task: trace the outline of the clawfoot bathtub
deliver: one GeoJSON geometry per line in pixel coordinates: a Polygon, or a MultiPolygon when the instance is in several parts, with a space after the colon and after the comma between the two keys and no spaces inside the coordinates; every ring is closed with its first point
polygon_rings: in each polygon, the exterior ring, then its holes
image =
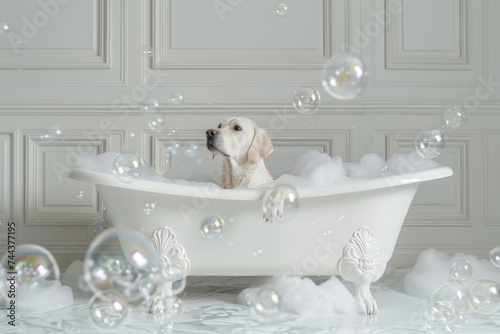
{"type": "Polygon", "coordinates": [[[93,183],[102,197],[114,226],[136,229],[152,238],[163,260],[165,271],[182,267],[182,275],[213,275],[217,276],[298,274],[303,275],[339,275],[355,284],[355,296],[367,314],[377,313],[377,305],[370,292],[370,284],[380,278],[393,252],[403,223],[414,196],[421,182],[447,177],[453,174],[449,167],[440,167],[401,175],[388,176],[359,182],[333,186],[299,188],[300,210],[291,221],[266,224],[262,218],[262,197],[266,189],[221,189],[214,185],[196,186],[185,184],[154,182],[140,179],[130,183],[124,183],[111,174],[72,168],[70,178],[93,183]],[[200,222],[209,214],[217,214],[225,220],[225,229],[220,239],[205,239],[200,232],[200,222]],[[144,205],[155,203],[155,209],[146,214],[144,205]]]}

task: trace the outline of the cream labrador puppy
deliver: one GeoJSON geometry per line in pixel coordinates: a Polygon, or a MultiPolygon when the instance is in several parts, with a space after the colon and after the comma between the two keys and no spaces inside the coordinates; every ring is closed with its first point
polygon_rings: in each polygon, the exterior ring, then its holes
{"type": "Polygon", "coordinates": [[[265,166],[263,159],[269,155],[274,149],[270,139],[265,130],[258,127],[256,123],[247,118],[241,117],[230,117],[218,124],[218,129],[210,129],[206,131],[207,141],[207,147],[213,154],[213,156],[219,155],[223,156],[222,180],[221,188],[228,189],[238,187],[253,188],[257,188],[273,181],[273,178],[265,166]]]}

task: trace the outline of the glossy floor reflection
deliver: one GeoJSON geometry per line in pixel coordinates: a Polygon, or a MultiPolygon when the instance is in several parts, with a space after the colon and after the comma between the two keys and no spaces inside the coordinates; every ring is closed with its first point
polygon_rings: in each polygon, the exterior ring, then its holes
{"type": "MultiPolygon", "coordinates": [[[[237,304],[236,297],[239,292],[250,285],[251,279],[241,277],[223,278],[219,277],[189,278],[188,288],[180,296],[184,303],[184,314],[174,322],[163,326],[154,323],[149,315],[139,307],[132,308],[123,322],[115,327],[102,332],[107,333],[242,333],[399,333],[448,333],[445,328],[429,328],[424,316],[427,301],[409,296],[404,292],[402,281],[408,269],[388,269],[382,278],[372,286],[372,292],[379,305],[379,313],[375,316],[301,316],[284,313],[273,322],[263,323],[251,318],[249,307],[237,304]]],[[[4,311],[0,328],[0,333],[95,333],[100,331],[90,323],[88,316],[88,301],[92,295],[75,290],[75,301],[72,306],[54,311],[18,316],[16,327],[8,326],[4,311]]],[[[469,324],[467,328],[455,328],[453,333],[500,333],[500,313],[487,316],[469,313],[467,317],[469,324]]],[[[353,285],[346,284],[352,291],[353,285]]]]}

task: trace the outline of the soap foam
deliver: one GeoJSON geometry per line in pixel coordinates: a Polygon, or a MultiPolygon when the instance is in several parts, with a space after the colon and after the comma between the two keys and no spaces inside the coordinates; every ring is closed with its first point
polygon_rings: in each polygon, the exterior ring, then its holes
{"type": "Polygon", "coordinates": [[[463,281],[463,283],[467,289],[475,281],[481,279],[488,279],[499,282],[500,280],[500,271],[488,259],[478,259],[477,256],[458,253],[453,256],[448,255],[435,249],[429,249],[422,252],[419,256],[415,265],[405,277],[404,282],[405,289],[407,293],[413,296],[421,298],[428,298],[437,286],[447,280],[452,279],[451,272],[451,267],[456,261],[463,260],[469,261],[473,270],[473,276],[467,280],[463,281]]]}
{"type": "Polygon", "coordinates": [[[274,287],[281,297],[281,306],[283,311],[301,315],[332,315],[359,314],[361,310],[359,304],[345,286],[334,276],[320,285],[316,285],[310,278],[297,276],[281,275],[269,278],[261,284],[257,284],[240,292],[237,299],[240,304],[249,305],[260,288],[260,286],[270,286],[274,287]]]}
{"type": "MultiPolygon", "coordinates": [[[[296,188],[311,186],[320,186],[337,185],[380,177],[414,172],[439,167],[440,164],[432,160],[423,158],[416,152],[405,154],[396,154],[386,161],[375,153],[364,154],[358,163],[344,163],[339,155],[332,157],[325,153],[321,153],[315,150],[311,150],[301,155],[289,174],[285,174],[278,177],[272,184],[286,184],[296,188]]],[[[180,174],[175,171],[168,171],[163,175],[157,174],[151,167],[149,163],[145,160],[142,178],[150,181],[198,186],[203,187],[219,187],[215,182],[220,183],[221,173],[196,173],[185,179],[180,179],[180,174]]],[[[112,173],[112,163],[117,153],[110,152],[95,156],[81,156],[72,167],[105,173],[112,173]]]]}
{"type": "Polygon", "coordinates": [[[19,311],[24,314],[39,312],[44,312],[72,305],[74,300],[72,288],[68,286],[62,286],[61,281],[50,281],[45,284],[38,286],[30,285],[32,286],[24,286],[18,289],[16,297],[19,311]]]}

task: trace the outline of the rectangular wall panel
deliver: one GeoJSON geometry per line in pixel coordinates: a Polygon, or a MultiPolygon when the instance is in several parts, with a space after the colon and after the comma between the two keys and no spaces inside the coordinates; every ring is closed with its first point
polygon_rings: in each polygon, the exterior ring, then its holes
{"type": "Polygon", "coordinates": [[[11,202],[13,195],[12,190],[12,183],[13,177],[11,168],[12,166],[12,137],[8,134],[4,134],[0,133],[0,218],[8,218],[12,217],[11,208],[11,202]]]}

